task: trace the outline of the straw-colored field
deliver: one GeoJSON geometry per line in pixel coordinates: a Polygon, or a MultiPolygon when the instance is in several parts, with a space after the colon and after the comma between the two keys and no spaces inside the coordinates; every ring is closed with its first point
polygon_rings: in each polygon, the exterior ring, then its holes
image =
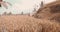
{"type": "Polygon", "coordinates": [[[60,2],[58,0],[57,2],[53,2],[49,4],[48,4],[45,6],[44,6],[38,10],[35,14],[31,16],[27,15],[9,15],[11,14],[5,15],[5,12],[4,15],[0,15],[0,32],[60,32],[60,23],[59,25],[60,21],[60,2]],[[55,23],[54,21],[55,19],[55,23]],[[33,17],[32,18],[32,16],[33,16],[33,17]],[[34,17],[35,17],[35,18],[34,19],[34,17]],[[59,22],[59,23],[58,24],[58,22],[59,22]]]}
{"type": "Polygon", "coordinates": [[[6,16],[2,15],[4,16],[0,16],[0,32],[60,32],[60,25],[59,24],[54,22],[50,22],[49,20],[39,19],[34,18],[29,16],[23,15],[4,15],[6,16]]]}

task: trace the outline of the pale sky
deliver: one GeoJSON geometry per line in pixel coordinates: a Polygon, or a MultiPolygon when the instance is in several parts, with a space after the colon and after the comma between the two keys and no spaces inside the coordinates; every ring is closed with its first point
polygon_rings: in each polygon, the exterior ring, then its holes
{"type": "MultiPolygon", "coordinates": [[[[37,4],[39,6],[40,2],[43,1],[44,1],[44,5],[45,4],[55,1],[56,0],[3,0],[12,4],[12,6],[9,6],[8,4],[8,9],[3,8],[5,7],[0,7],[0,14],[1,14],[6,11],[7,13],[12,12],[14,14],[18,14],[22,12],[23,11],[25,13],[32,13],[34,6],[35,8],[37,4]]],[[[39,8],[40,7],[38,7],[38,8],[39,8]]]]}

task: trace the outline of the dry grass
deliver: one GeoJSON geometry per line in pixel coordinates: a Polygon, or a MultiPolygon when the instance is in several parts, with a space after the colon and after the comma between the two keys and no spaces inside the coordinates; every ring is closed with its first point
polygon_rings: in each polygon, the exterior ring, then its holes
{"type": "Polygon", "coordinates": [[[5,15],[1,16],[0,17],[0,32],[4,32],[2,31],[7,32],[60,32],[60,25],[59,24],[54,22],[50,22],[49,20],[39,19],[34,18],[29,16],[23,15],[8,15],[10,16],[7,15],[3,16],[5,15]]]}
{"type": "Polygon", "coordinates": [[[43,19],[47,19],[52,20],[50,19],[55,20],[57,21],[55,22],[60,22],[60,1],[56,1],[51,3],[50,3],[44,6],[38,10],[36,14],[34,14],[35,19],[36,18],[43,19]]]}
{"type": "MultiPolygon", "coordinates": [[[[60,32],[60,24],[59,23],[57,23],[58,20],[60,22],[60,9],[59,8],[60,8],[60,6],[58,5],[59,7],[56,8],[56,6],[53,5],[57,5],[57,2],[52,3],[52,5],[49,4],[49,5],[46,5],[47,6],[42,8],[43,8],[38,10],[37,13],[34,15],[34,17],[28,16],[27,15],[2,15],[0,16],[0,32],[60,32]],[[55,18],[56,22],[54,22],[50,20],[54,20],[55,18]],[[37,18],[40,18],[40,19],[37,19],[37,18]],[[34,17],[36,17],[35,19],[34,17]],[[49,21],[48,19],[50,19],[49,21]],[[51,7],[53,7],[51,8],[51,7]],[[55,10],[56,9],[56,11],[55,10]],[[57,11],[57,10],[59,10],[57,11]],[[54,3],[55,3],[55,4],[54,3]],[[57,8],[58,8],[58,9],[57,8]],[[53,10],[54,10],[54,11],[53,10]],[[51,13],[52,12],[52,13],[51,13]],[[56,12],[57,12],[57,13],[56,12]],[[59,13],[58,13],[59,12],[59,13]]],[[[59,1],[58,3],[60,3],[59,1]]]]}

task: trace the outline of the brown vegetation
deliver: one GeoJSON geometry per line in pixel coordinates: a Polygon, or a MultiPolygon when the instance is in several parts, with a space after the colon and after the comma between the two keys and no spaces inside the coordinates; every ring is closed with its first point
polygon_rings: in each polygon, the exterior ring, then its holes
{"type": "Polygon", "coordinates": [[[60,32],[60,25],[59,24],[54,22],[50,22],[49,20],[39,19],[34,18],[29,16],[23,15],[3,15],[5,16],[0,16],[0,32],[4,32],[2,31],[7,32],[60,32]]]}
{"type": "Polygon", "coordinates": [[[23,11],[21,15],[11,15],[11,14],[10,12],[7,16],[5,11],[4,15],[1,15],[0,18],[0,32],[60,32],[60,24],[57,22],[60,22],[60,2],[58,1],[55,2],[51,3],[44,6],[38,10],[36,14],[33,15],[34,17],[31,17],[30,14],[26,15],[23,15],[23,11]],[[54,19],[56,22],[53,22],[54,19]],[[34,18],[35,16],[37,18],[34,18]],[[29,15],[29,16],[28,17],[28,15],[29,15]],[[38,18],[40,19],[37,19],[38,18]],[[49,20],[48,21],[48,19],[49,19],[49,20]]]}
{"type": "Polygon", "coordinates": [[[59,17],[60,13],[60,1],[56,1],[45,5],[41,8],[38,10],[36,14],[34,14],[34,17],[42,19],[49,19],[50,20],[51,19],[56,20],[60,22],[60,15],[59,17]]]}

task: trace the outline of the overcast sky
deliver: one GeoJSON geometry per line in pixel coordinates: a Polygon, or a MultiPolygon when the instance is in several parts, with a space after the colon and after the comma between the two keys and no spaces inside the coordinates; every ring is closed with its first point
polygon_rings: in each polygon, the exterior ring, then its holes
{"type": "Polygon", "coordinates": [[[12,4],[12,6],[8,6],[8,9],[3,8],[5,7],[0,7],[0,14],[1,14],[6,11],[7,13],[12,12],[14,14],[18,14],[22,12],[23,11],[25,13],[32,13],[34,7],[37,5],[39,6],[40,2],[43,1],[44,1],[45,4],[48,3],[55,1],[56,0],[3,0],[12,4]]]}

